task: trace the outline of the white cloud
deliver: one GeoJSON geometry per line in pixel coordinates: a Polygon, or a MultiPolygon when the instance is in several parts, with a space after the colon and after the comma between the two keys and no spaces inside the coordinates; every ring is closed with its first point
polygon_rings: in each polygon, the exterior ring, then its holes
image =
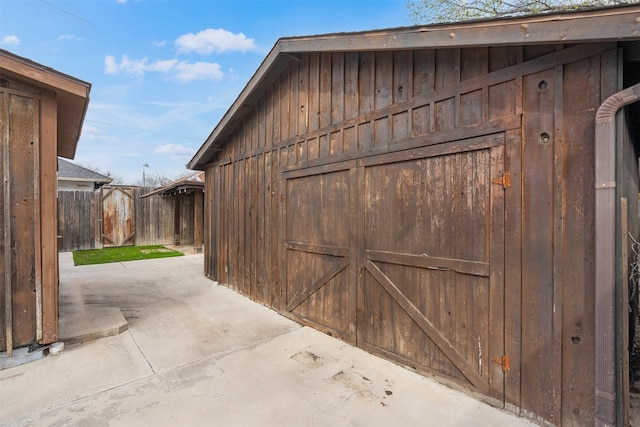
{"type": "Polygon", "coordinates": [[[127,3],[127,0],[115,0],[118,2],[116,3],[123,4],[127,3]]]}
{"type": "Polygon", "coordinates": [[[178,60],[174,59],[169,60],[162,60],[151,63],[145,68],[149,71],[164,72],[169,72],[173,69],[178,65],[178,60]]]}
{"type": "Polygon", "coordinates": [[[131,75],[135,77],[143,77],[146,72],[157,72],[167,74],[169,79],[173,78],[179,82],[184,83],[196,80],[220,80],[225,76],[219,64],[215,63],[200,62],[192,63],[188,61],[179,61],[175,59],[163,60],[148,62],[147,57],[137,60],[132,60],[124,54],[119,64],[114,56],[106,56],[104,70],[105,74],[117,75],[121,73],[127,75],[131,75]]]}
{"type": "Polygon", "coordinates": [[[148,67],[146,64],[147,58],[145,58],[138,60],[130,60],[127,56],[123,55],[120,65],[118,67],[119,70],[126,74],[130,74],[138,77],[142,77],[148,67]]]}
{"type": "Polygon", "coordinates": [[[191,155],[196,151],[192,148],[188,147],[178,144],[164,144],[156,147],[154,151],[155,154],[166,154],[191,155]]]}
{"type": "Polygon", "coordinates": [[[184,83],[196,80],[221,80],[224,76],[224,75],[219,64],[215,63],[207,63],[203,62],[189,63],[184,61],[177,64],[176,68],[178,72],[176,75],[176,79],[181,82],[184,83]]]}
{"type": "Polygon", "coordinates": [[[76,35],[70,34],[63,34],[65,35],[61,35],[57,38],[60,40],[81,40],[76,35]]]}
{"type": "Polygon", "coordinates": [[[171,161],[178,161],[184,163],[188,162],[195,153],[195,149],[178,144],[164,144],[156,147],[154,151],[155,154],[167,155],[171,161]]]}
{"type": "Polygon", "coordinates": [[[0,45],[17,45],[20,43],[20,39],[17,36],[13,35],[7,35],[0,39],[0,45]]]}
{"type": "Polygon", "coordinates": [[[166,45],[167,41],[165,40],[157,42],[153,42],[153,45],[156,47],[162,47],[166,45]]]}
{"type": "Polygon", "coordinates": [[[105,59],[105,65],[104,72],[107,74],[118,74],[119,72],[119,68],[114,56],[106,56],[105,59]]]}
{"type": "Polygon", "coordinates": [[[223,29],[206,29],[196,34],[190,33],[182,35],[176,39],[175,43],[179,52],[194,52],[205,55],[210,54],[214,52],[218,53],[226,51],[240,51],[244,52],[256,48],[254,39],[248,38],[242,33],[235,34],[223,29]]]}

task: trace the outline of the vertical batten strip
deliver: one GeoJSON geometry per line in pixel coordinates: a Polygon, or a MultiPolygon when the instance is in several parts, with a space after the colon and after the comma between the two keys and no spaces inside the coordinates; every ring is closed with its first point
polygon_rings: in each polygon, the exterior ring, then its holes
{"type": "MultiPolygon", "coordinates": [[[[3,175],[4,225],[3,229],[4,249],[4,259],[5,265],[4,269],[5,309],[5,331],[6,351],[8,357],[12,356],[13,345],[12,308],[12,260],[11,237],[11,217],[10,164],[11,153],[9,135],[9,122],[8,117],[2,117],[5,124],[3,131],[3,175]]],[[[5,93],[2,99],[4,115],[9,116],[9,106],[8,104],[9,94],[5,93]]]]}
{"type": "MultiPolygon", "coordinates": [[[[40,154],[39,121],[34,120],[31,138],[31,144],[33,152],[33,167],[34,175],[33,179],[34,193],[34,229],[35,259],[35,278],[34,282],[35,288],[36,318],[36,340],[41,341],[43,337],[43,312],[42,289],[42,239],[41,224],[42,212],[41,208],[40,175],[40,154]]],[[[41,117],[40,107],[40,103],[36,103],[36,107],[38,110],[34,116],[41,117]]]]}

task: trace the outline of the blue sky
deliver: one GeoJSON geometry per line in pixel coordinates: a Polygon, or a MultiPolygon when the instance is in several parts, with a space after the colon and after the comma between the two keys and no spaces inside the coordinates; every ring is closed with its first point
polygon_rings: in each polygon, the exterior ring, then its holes
{"type": "Polygon", "coordinates": [[[76,156],[76,162],[123,178],[126,183],[141,181],[143,164],[149,164],[146,173],[176,178],[187,173],[185,165],[228,109],[278,39],[284,37],[377,29],[411,25],[405,0],[353,0],[349,1],[263,0],[182,0],[0,0],[0,48],[4,49],[92,84],[91,98],[76,156]]]}

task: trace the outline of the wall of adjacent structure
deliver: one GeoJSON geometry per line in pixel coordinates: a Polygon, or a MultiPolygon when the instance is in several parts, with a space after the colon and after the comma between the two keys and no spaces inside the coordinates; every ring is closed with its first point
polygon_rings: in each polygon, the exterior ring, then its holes
{"type": "MultiPolygon", "coordinates": [[[[616,44],[589,44],[574,46],[547,46],[305,54],[290,63],[266,88],[207,171],[205,202],[206,275],[284,314],[361,345],[351,327],[361,328],[364,320],[404,316],[394,328],[379,332],[381,341],[362,345],[368,350],[412,366],[439,377],[538,422],[568,425],[587,425],[594,419],[594,181],[594,114],[601,102],[617,90],[618,56],[616,44]],[[382,293],[376,294],[385,306],[382,313],[361,318],[359,312],[373,310],[364,284],[383,279],[372,266],[377,262],[390,280],[417,290],[426,280],[442,280],[432,272],[408,273],[386,258],[381,262],[369,259],[367,228],[376,217],[370,217],[370,185],[375,184],[374,165],[391,165],[381,172],[396,180],[411,167],[422,173],[414,159],[423,159],[428,168],[441,167],[445,174],[419,177],[422,181],[451,183],[449,195],[457,197],[454,190],[469,185],[481,205],[487,193],[488,230],[504,229],[504,240],[497,246],[490,238],[477,264],[487,269],[485,282],[492,295],[479,298],[491,313],[486,325],[503,329],[486,337],[487,342],[503,341],[503,349],[511,364],[501,378],[495,370],[503,367],[478,358],[463,336],[466,327],[428,318],[428,308],[407,317],[382,293]],[[463,348],[459,352],[478,373],[461,374],[448,364],[452,359],[434,351],[434,363],[417,359],[421,348],[406,349],[414,341],[401,339],[403,323],[412,327],[422,322],[425,335],[436,336],[429,323],[463,348]],[[347,260],[311,308],[292,307],[291,301],[306,293],[291,282],[305,277],[290,260],[320,254],[321,260],[306,263],[310,271],[333,258],[347,260]],[[470,183],[459,177],[469,171],[479,175],[481,161],[498,156],[512,183],[501,196],[486,177],[470,183]],[[305,200],[305,191],[322,193],[322,185],[347,191],[344,199],[316,201],[316,208],[332,213],[329,219],[289,204],[289,196],[305,200]],[[306,226],[314,240],[317,230],[342,233],[332,241],[304,245],[295,243],[291,237],[306,226]],[[353,297],[347,299],[335,289],[353,285],[353,297]],[[309,216],[309,223],[294,224],[292,216],[309,216]],[[345,312],[344,301],[354,305],[353,313],[345,312]],[[322,177],[305,184],[301,179],[315,176],[322,177]],[[331,317],[347,319],[332,325],[331,317]],[[502,224],[492,224],[496,217],[505,219],[502,224]]],[[[457,316],[488,316],[473,312],[471,296],[465,307],[451,303],[457,316]]],[[[452,296],[432,293],[417,301],[436,297],[443,301],[452,296]]],[[[467,209],[452,202],[438,209],[467,209]]],[[[459,236],[452,221],[449,236],[459,236]]],[[[460,254],[466,244],[459,242],[454,250],[460,254]]],[[[455,287],[472,279],[454,279],[455,287]]],[[[389,216],[398,209],[387,205],[389,216]]],[[[415,213],[430,209],[425,203],[415,213]]],[[[474,278],[486,273],[472,272],[474,278]]]]}
{"type": "Polygon", "coordinates": [[[0,86],[0,135],[1,139],[0,174],[3,183],[0,198],[0,223],[3,227],[3,237],[0,243],[0,305],[4,310],[0,319],[0,352],[36,343],[49,343],[57,340],[58,326],[57,288],[58,276],[55,184],[57,163],[56,140],[56,100],[54,94],[17,83],[4,80],[0,86]]]}

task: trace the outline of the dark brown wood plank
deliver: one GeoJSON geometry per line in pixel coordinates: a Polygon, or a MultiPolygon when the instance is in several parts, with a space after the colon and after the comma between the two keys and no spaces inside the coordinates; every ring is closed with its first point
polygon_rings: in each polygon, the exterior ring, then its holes
{"type": "MultiPolygon", "coordinates": [[[[35,248],[35,233],[39,231],[34,228],[36,208],[34,204],[34,177],[38,175],[35,163],[35,150],[38,150],[37,134],[33,124],[38,124],[40,116],[37,101],[28,97],[12,94],[9,98],[9,124],[10,165],[11,243],[12,252],[11,279],[12,316],[13,328],[13,348],[35,343],[37,339],[36,334],[35,263],[35,252],[41,248],[35,248]]],[[[55,259],[49,259],[49,264],[52,271],[48,273],[55,277],[55,259]]],[[[51,333],[56,333],[54,324],[51,333]]],[[[55,246],[55,242],[46,243],[55,246]]],[[[54,296],[48,292],[47,297],[54,296]]],[[[51,214],[55,215],[55,209],[51,214]]]]}
{"type": "Polygon", "coordinates": [[[291,138],[297,136],[299,114],[298,116],[299,97],[300,97],[298,81],[299,65],[299,61],[293,61],[290,65],[289,69],[288,80],[288,102],[289,106],[288,117],[288,129],[287,138],[291,138]]]}
{"type": "MultiPolygon", "coordinates": [[[[562,341],[563,325],[562,321],[564,308],[564,295],[566,289],[563,283],[563,254],[557,250],[553,250],[553,315],[552,320],[554,327],[552,336],[553,344],[553,360],[562,360],[562,341]]],[[[565,66],[560,65],[555,68],[555,79],[556,83],[554,97],[554,132],[553,149],[554,153],[560,152],[564,146],[564,118],[563,114],[564,106],[563,94],[565,83],[563,79],[563,70],[565,66]]],[[[563,204],[566,196],[556,189],[553,194],[552,208],[553,212],[553,238],[552,249],[563,247],[563,238],[562,234],[564,228],[565,208],[563,204]]],[[[553,176],[554,188],[560,188],[564,178],[564,161],[559,155],[554,155],[553,170],[553,176]]],[[[554,380],[553,391],[562,391],[562,364],[555,363],[553,375],[554,380]]],[[[562,395],[553,401],[553,419],[561,420],[562,395]]],[[[560,49],[560,45],[555,48],[560,49]]]]}
{"type": "Polygon", "coordinates": [[[522,273],[522,300],[528,303],[523,305],[522,322],[522,360],[528,368],[521,371],[521,404],[523,409],[553,423],[555,401],[559,396],[560,390],[554,390],[555,381],[554,374],[556,361],[550,357],[554,352],[554,341],[549,338],[557,325],[553,324],[554,295],[553,272],[553,252],[548,250],[553,244],[553,199],[554,191],[553,168],[554,162],[553,143],[555,135],[555,127],[553,119],[556,81],[556,70],[552,69],[527,76],[523,80],[523,147],[522,158],[523,194],[522,257],[524,261],[522,273]]]}
{"type": "Polygon", "coordinates": [[[414,55],[413,62],[413,83],[412,87],[413,91],[411,97],[425,97],[430,95],[433,91],[435,87],[435,50],[431,49],[422,49],[413,51],[414,55]]]}
{"type": "Polygon", "coordinates": [[[0,219],[2,219],[3,231],[3,243],[0,247],[0,252],[2,259],[0,267],[0,271],[2,279],[2,286],[0,289],[0,307],[3,311],[0,315],[0,351],[7,351],[8,356],[12,356],[13,350],[12,321],[12,306],[11,302],[12,286],[12,255],[11,251],[6,249],[11,247],[11,221],[10,186],[9,182],[10,172],[9,116],[9,93],[2,91],[0,93],[0,136],[2,144],[0,152],[1,159],[0,166],[2,169],[2,190],[0,198],[2,208],[0,214],[0,219]]]}
{"type": "Polygon", "coordinates": [[[257,145],[256,149],[260,149],[265,147],[266,143],[266,103],[263,97],[257,104],[257,123],[256,127],[257,139],[257,145]]]}
{"type": "MultiPolygon", "coordinates": [[[[496,121],[488,122],[464,129],[455,129],[448,132],[442,132],[430,135],[424,135],[394,144],[388,148],[383,147],[372,149],[365,153],[346,153],[343,155],[335,158],[310,160],[302,163],[297,167],[306,168],[326,167],[335,163],[345,163],[355,159],[361,159],[366,164],[375,162],[385,157],[385,152],[392,156],[397,155],[402,156],[402,152],[405,151],[416,153],[420,152],[423,148],[416,148],[412,150],[415,147],[436,145],[452,141],[461,140],[460,145],[465,145],[468,141],[462,139],[471,138],[480,135],[494,134],[518,127],[521,120],[519,116],[514,116],[496,121]]],[[[286,169],[295,170],[297,166],[293,166],[286,169]]],[[[423,147],[428,151],[434,148],[423,147]]]]}
{"type": "Polygon", "coordinates": [[[285,242],[285,248],[291,250],[299,251],[318,254],[335,256],[338,257],[347,257],[350,253],[350,249],[347,247],[340,247],[300,242],[292,241],[289,240],[285,242]]]}
{"type": "Polygon", "coordinates": [[[274,97],[273,87],[269,87],[266,92],[265,99],[265,148],[268,152],[274,145],[274,97]]]}
{"type": "Polygon", "coordinates": [[[262,267],[264,270],[263,274],[264,280],[263,287],[264,285],[263,297],[264,303],[269,306],[273,306],[272,297],[271,298],[273,283],[276,280],[273,274],[273,257],[274,259],[272,236],[275,225],[273,221],[273,203],[274,195],[272,163],[272,152],[267,152],[264,156],[264,218],[262,219],[264,223],[264,241],[263,245],[265,253],[263,259],[263,263],[262,267]]]}
{"type": "Polygon", "coordinates": [[[557,45],[553,44],[540,44],[538,45],[529,45],[523,46],[523,60],[526,61],[544,56],[545,55],[552,53],[558,50],[557,45]]]}
{"type": "Polygon", "coordinates": [[[247,200],[248,204],[246,208],[246,220],[245,225],[247,228],[245,235],[246,254],[245,269],[246,273],[245,278],[245,288],[247,293],[253,301],[256,297],[255,285],[256,286],[255,266],[257,250],[256,247],[257,226],[256,205],[257,200],[256,193],[256,158],[254,155],[247,163],[247,200]]]}
{"type": "Polygon", "coordinates": [[[249,115],[249,120],[247,120],[247,125],[248,127],[247,132],[247,136],[249,139],[250,152],[253,153],[260,148],[259,145],[259,131],[258,127],[259,117],[259,104],[258,102],[253,110],[249,115]]]}
{"type": "Polygon", "coordinates": [[[269,254],[265,247],[265,214],[265,199],[267,196],[265,186],[265,163],[264,155],[258,155],[256,158],[256,188],[255,192],[256,200],[256,211],[255,215],[256,227],[256,240],[255,244],[256,248],[255,261],[255,288],[256,300],[262,304],[269,304],[269,298],[265,297],[265,293],[268,293],[268,287],[266,286],[265,273],[267,270],[265,267],[265,256],[269,254]]]}
{"type": "Polygon", "coordinates": [[[238,206],[235,215],[238,219],[237,230],[238,235],[237,240],[236,270],[234,273],[234,281],[238,291],[244,294],[246,256],[245,247],[246,242],[245,233],[247,229],[246,222],[246,202],[247,198],[246,189],[246,160],[236,163],[237,173],[237,192],[238,206]]]}
{"type": "Polygon", "coordinates": [[[488,47],[475,47],[473,48],[463,48],[460,52],[460,81],[464,81],[476,77],[484,75],[488,73],[488,47]]]}
{"type": "MultiPolygon", "coordinates": [[[[324,274],[312,284],[305,289],[302,293],[288,300],[287,309],[288,311],[292,311],[305,301],[328,282],[343,271],[352,261],[348,258],[343,258],[324,274]]],[[[325,296],[325,298],[330,298],[330,296],[325,296]]]]}
{"type": "Polygon", "coordinates": [[[467,274],[485,277],[489,277],[490,268],[489,263],[456,259],[445,258],[429,256],[425,254],[418,255],[403,253],[367,250],[366,253],[368,259],[377,262],[381,262],[443,271],[454,271],[461,274],[467,274]]]}
{"type": "Polygon", "coordinates": [[[488,388],[484,380],[458,351],[452,347],[448,340],[398,289],[394,283],[371,261],[366,261],[365,266],[366,268],[402,308],[438,346],[447,356],[463,373],[468,380],[478,389],[487,392],[488,388]]]}
{"type": "Polygon", "coordinates": [[[272,277],[277,280],[272,288],[272,299],[275,307],[283,310],[286,306],[286,288],[287,266],[286,261],[283,257],[284,253],[284,243],[287,239],[287,229],[286,204],[287,193],[286,182],[279,171],[282,166],[279,154],[273,153],[277,156],[273,159],[273,165],[272,169],[273,177],[273,182],[275,186],[275,197],[272,198],[272,213],[274,216],[273,248],[272,271],[272,277]]]}
{"type": "Polygon", "coordinates": [[[334,157],[340,157],[341,153],[344,151],[343,134],[341,131],[331,132],[328,137],[329,139],[329,156],[334,157]]]}
{"type": "Polygon", "coordinates": [[[287,69],[280,75],[280,100],[279,105],[280,109],[279,126],[280,133],[279,134],[282,140],[286,139],[292,136],[291,134],[290,123],[291,107],[290,82],[289,69],[287,69]]]}
{"type": "Polygon", "coordinates": [[[309,56],[309,78],[308,109],[308,119],[309,123],[308,130],[312,131],[320,128],[320,57],[319,53],[311,53],[309,56]]]}
{"type": "Polygon", "coordinates": [[[319,116],[319,127],[323,128],[332,124],[331,116],[331,112],[332,92],[331,94],[332,83],[331,79],[332,75],[332,55],[329,51],[320,53],[319,74],[319,108],[318,112],[319,116]]]}
{"type": "Polygon", "coordinates": [[[303,159],[303,163],[306,159],[306,161],[312,161],[318,159],[320,156],[319,138],[313,138],[311,139],[307,139],[307,158],[303,159]]]}
{"type": "Polygon", "coordinates": [[[595,130],[592,124],[592,118],[579,112],[597,109],[601,102],[600,82],[602,78],[615,81],[617,66],[614,61],[612,68],[602,67],[600,57],[595,57],[564,66],[563,121],[564,126],[562,158],[563,166],[562,182],[563,192],[562,269],[564,294],[568,296],[563,299],[562,325],[562,422],[568,425],[585,425],[595,418],[595,379],[593,371],[581,369],[577,365],[595,366],[595,291],[594,216],[595,196],[592,190],[595,186],[595,151],[592,146],[585,145],[583,141],[594,141],[595,130]]]}
{"type": "Polygon", "coordinates": [[[343,120],[354,118],[359,114],[359,96],[358,85],[360,77],[359,74],[359,66],[360,62],[358,53],[346,53],[344,56],[344,115],[343,120]]]}
{"type": "Polygon", "coordinates": [[[437,135],[442,139],[440,143],[418,148],[383,154],[363,158],[358,163],[368,166],[412,159],[440,156],[461,152],[488,148],[494,146],[504,144],[504,133],[494,133],[489,135],[474,137],[462,140],[455,138],[456,132],[452,132],[451,142],[445,142],[448,138],[444,135],[437,135]]]}
{"type": "MultiPolygon", "coordinates": [[[[375,83],[374,100],[374,106],[376,110],[393,105],[393,52],[376,52],[375,57],[374,79],[375,83]]],[[[373,144],[378,147],[387,147],[391,138],[391,125],[389,117],[382,117],[372,122],[374,127],[373,132],[374,140],[373,144]]]]}
{"type": "Polygon", "coordinates": [[[40,343],[48,343],[55,342],[58,338],[58,289],[59,281],[57,229],[57,146],[54,142],[55,128],[57,120],[57,99],[49,92],[43,94],[41,106],[41,122],[42,130],[38,136],[38,125],[34,123],[34,144],[40,144],[34,149],[39,151],[39,160],[36,164],[35,178],[39,181],[40,202],[41,206],[34,206],[36,217],[41,215],[41,221],[35,225],[37,236],[39,224],[40,230],[40,248],[36,247],[36,251],[41,250],[40,260],[42,264],[41,269],[36,269],[36,279],[39,275],[37,270],[40,270],[42,308],[42,313],[36,314],[42,318],[42,334],[40,338],[40,343]],[[38,165],[41,170],[37,172],[38,165]]]}
{"type": "MultiPolygon", "coordinates": [[[[344,91],[344,119],[350,119],[356,117],[359,111],[359,96],[358,91],[359,73],[359,57],[357,53],[347,53],[344,58],[345,62],[344,91]]],[[[359,149],[358,130],[356,126],[344,128],[343,135],[344,151],[355,151],[359,149]]]]}
{"type": "Polygon", "coordinates": [[[411,97],[413,93],[413,71],[414,67],[413,60],[413,51],[394,51],[392,58],[393,70],[392,74],[393,82],[393,103],[403,102],[411,97]]]}
{"type": "Polygon", "coordinates": [[[460,126],[465,127],[472,126],[480,123],[483,121],[484,103],[484,89],[479,90],[460,95],[460,126]]]}
{"type": "Polygon", "coordinates": [[[181,245],[180,221],[181,199],[179,196],[173,197],[174,207],[173,211],[174,225],[174,244],[178,246],[181,245]]]}
{"type": "Polygon", "coordinates": [[[298,74],[297,78],[298,92],[298,102],[295,106],[298,114],[297,125],[297,135],[304,135],[309,129],[309,67],[310,67],[308,55],[304,55],[298,65],[298,74]]]}
{"type": "Polygon", "coordinates": [[[203,226],[202,247],[205,253],[204,258],[204,272],[205,276],[222,283],[219,266],[220,264],[221,249],[217,237],[221,231],[219,226],[220,208],[220,178],[221,168],[216,164],[210,164],[205,171],[205,186],[203,196],[203,215],[202,220],[203,226]]]}
{"type": "MultiPolygon", "coordinates": [[[[505,295],[504,290],[505,252],[505,193],[506,189],[502,186],[493,184],[495,180],[503,178],[505,173],[504,145],[490,149],[490,178],[492,183],[490,190],[490,234],[489,238],[490,246],[489,251],[491,267],[489,313],[490,348],[489,359],[492,362],[505,356],[505,295]]],[[[499,400],[504,400],[505,384],[505,372],[504,367],[495,363],[490,363],[490,395],[499,400]]]]}
{"type": "Polygon", "coordinates": [[[331,104],[330,108],[331,112],[331,124],[344,121],[345,97],[345,61],[344,54],[339,52],[331,53],[331,104]]]}
{"type": "Polygon", "coordinates": [[[434,83],[435,91],[440,91],[454,86],[460,82],[460,49],[440,49],[435,51],[435,78],[434,83]]]}
{"type": "Polygon", "coordinates": [[[493,46],[489,47],[488,58],[488,70],[491,72],[506,68],[522,62],[522,46],[493,46]]]}
{"type": "Polygon", "coordinates": [[[374,111],[374,103],[375,81],[374,77],[375,57],[375,52],[362,52],[359,56],[358,93],[358,98],[359,116],[374,111]]]}
{"type": "Polygon", "coordinates": [[[521,278],[522,254],[522,232],[521,225],[522,210],[521,137],[521,130],[511,130],[506,133],[505,171],[510,173],[512,185],[505,193],[505,292],[505,353],[511,359],[511,370],[505,374],[505,403],[513,408],[520,408],[520,403],[521,347],[522,297],[521,278]]]}

